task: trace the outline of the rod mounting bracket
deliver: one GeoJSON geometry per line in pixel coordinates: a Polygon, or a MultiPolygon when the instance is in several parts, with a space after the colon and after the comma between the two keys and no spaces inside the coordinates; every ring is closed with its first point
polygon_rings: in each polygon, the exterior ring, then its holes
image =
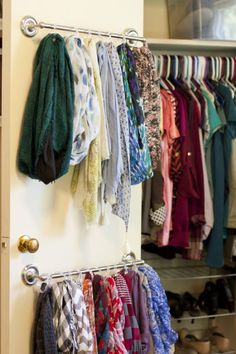
{"type": "Polygon", "coordinates": [[[31,286],[35,284],[36,284],[37,280],[39,276],[39,271],[37,267],[31,264],[30,264],[26,266],[25,267],[22,272],[22,279],[25,285],[27,285],[31,286]]]}
{"type": "Polygon", "coordinates": [[[25,36],[29,37],[33,37],[37,34],[38,30],[37,27],[34,27],[38,24],[35,18],[31,16],[24,16],[21,21],[20,26],[22,32],[25,36]]]}

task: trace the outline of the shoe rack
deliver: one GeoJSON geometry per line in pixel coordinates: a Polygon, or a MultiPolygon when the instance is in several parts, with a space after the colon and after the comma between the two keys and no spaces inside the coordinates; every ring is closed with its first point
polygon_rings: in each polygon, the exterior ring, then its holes
{"type": "MultiPolygon", "coordinates": [[[[171,260],[163,258],[157,255],[142,250],[142,258],[157,271],[165,290],[181,295],[187,291],[197,299],[203,291],[205,286],[206,282],[216,283],[218,279],[231,279],[234,289],[235,290],[236,269],[230,268],[215,269],[208,267],[204,261],[198,261],[184,260],[179,256],[171,260]]],[[[226,333],[230,340],[230,350],[223,353],[226,354],[231,354],[236,353],[235,333],[236,315],[236,303],[232,313],[225,309],[217,309],[217,313],[213,315],[209,315],[205,312],[200,310],[199,316],[191,316],[186,310],[180,318],[172,318],[172,325],[175,330],[179,331],[183,328],[187,328],[192,333],[197,334],[198,339],[199,338],[203,337],[211,327],[219,327],[226,333]]],[[[210,353],[218,354],[217,350],[212,350],[210,353]]],[[[234,292],[234,302],[235,300],[235,291],[234,292]]]]}

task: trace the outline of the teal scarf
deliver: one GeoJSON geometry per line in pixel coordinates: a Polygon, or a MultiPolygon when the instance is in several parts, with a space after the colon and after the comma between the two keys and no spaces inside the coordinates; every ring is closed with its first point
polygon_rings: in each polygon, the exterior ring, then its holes
{"type": "Polygon", "coordinates": [[[34,179],[38,179],[48,184],[68,172],[72,145],[73,120],[74,106],[74,91],[73,74],[69,57],[65,45],[63,37],[58,34],[48,34],[41,42],[37,51],[34,66],[33,78],[24,114],[24,120],[19,148],[18,161],[19,170],[23,173],[34,179]]]}

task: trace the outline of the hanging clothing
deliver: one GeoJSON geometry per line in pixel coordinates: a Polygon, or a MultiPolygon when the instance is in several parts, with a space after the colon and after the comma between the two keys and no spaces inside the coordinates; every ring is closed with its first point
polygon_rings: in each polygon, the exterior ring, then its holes
{"type": "Polygon", "coordinates": [[[162,152],[162,162],[161,166],[162,170],[162,175],[164,180],[163,195],[163,199],[165,204],[166,210],[166,214],[162,232],[158,238],[158,243],[163,246],[168,245],[170,233],[172,229],[172,218],[171,220],[172,212],[173,184],[173,182],[170,177],[171,159],[172,146],[175,139],[179,139],[179,132],[175,123],[176,113],[176,103],[174,98],[170,92],[161,89],[161,97],[163,113],[163,133],[161,142],[162,152]]]}
{"type": "Polygon", "coordinates": [[[53,294],[53,308],[54,306],[53,319],[54,327],[56,330],[56,334],[58,350],[64,353],[76,353],[80,354],[91,353],[93,352],[93,340],[89,322],[87,315],[83,294],[81,289],[81,285],[73,281],[64,281],[62,282],[53,284],[52,288],[53,294]]]}
{"type": "Polygon", "coordinates": [[[103,102],[102,86],[98,61],[97,52],[97,42],[95,39],[91,38],[85,40],[85,44],[86,46],[91,59],[93,68],[95,83],[96,92],[97,94],[100,111],[100,118],[99,141],[99,145],[100,161],[103,161],[109,159],[110,154],[109,150],[108,141],[109,137],[108,136],[109,133],[107,129],[106,121],[103,102]]]}
{"type": "Polygon", "coordinates": [[[92,281],[89,279],[84,279],[83,284],[83,290],[84,300],[86,305],[86,309],[90,325],[91,332],[93,339],[93,354],[97,354],[98,352],[97,345],[97,341],[95,325],[94,303],[93,294],[93,290],[92,281]]]}
{"type": "Polygon", "coordinates": [[[207,262],[210,266],[215,267],[222,267],[224,264],[224,249],[223,244],[224,222],[224,217],[225,195],[224,191],[225,175],[224,145],[224,134],[219,129],[214,135],[212,139],[212,149],[211,154],[212,172],[214,195],[213,199],[214,215],[214,225],[210,235],[208,239],[208,243],[207,262]]]}
{"type": "Polygon", "coordinates": [[[114,77],[108,53],[107,48],[101,41],[97,45],[98,60],[101,78],[105,114],[107,125],[107,129],[109,132],[109,137],[108,144],[110,152],[110,158],[103,163],[102,170],[104,189],[104,200],[112,205],[116,203],[116,195],[123,171],[123,162],[121,152],[121,138],[119,118],[119,110],[114,77]]]}
{"type": "Polygon", "coordinates": [[[109,321],[109,326],[110,334],[107,353],[122,354],[128,354],[128,353],[124,345],[124,341],[123,330],[125,323],[125,317],[121,299],[118,295],[118,291],[116,287],[115,280],[111,277],[107,277],[105,280],[105,288],[107,296],[108,303],[109,321]]]}
{"type": "Polygon", "coordinates": [[[33,346],[33,350],[34,354],[58,354],[55,333],[53,323],[53,308],[52,291],[53,290],[49,289],[45,292],[40,294],[38,300],[36,312],[34,329],[33,346]]]}
{"type": "Polygon", "coordinates": [[[132,52],[133,52],[140,90],[140,95],[143,101],[144,112],[145,116],[144,122],[145,122],[148,144],[150,150],[150,154],[152,161],[152,165],[154,172],[157,168],[158,162],[160,161],[161,153],[160,123],[160,87],[155,66],[154,58],[152,52],[146,47],[141,47],[139,48],[133,48],[132,52]]]}
{"type": "Polygon", "coordinates": [[[198,196],[190,200],[189,204],[190,224],[190,232],[189,245],[190,249],[187,252],[187,257],[194,259],[201,259],[202,245],[203,238],[202,233],[203,228],[206,222],[204,213],[205,209],[204,190],[204,185],[203,166],[201,148],[199,134],[199,130],[201,126],[201,107],[199,102],[195,94],[189,89],[189,88],[185,91],[191,95],[191,108],[189,120],[189,125],[191,136],[191,147],[192,151],[191,155],[192,163],[192,172],[194,176],[195,188],[198,196]]]}
{"type": "Polygon", "coordinates": [[[122,43],[117,49],[119,56],[123,79],[129,124],[130,152],[130,162],[131,180],[131,184],[138,184],[151,177],[153,173],[151,164],[150,153],[147,145],[145,128],[144,123],[143,109],[142,107],[138,83],[135,68],[135,61],[132,53],[128,45],[122,43]]]}
{"type": "Polygon", "coordinates": [[[97,338],[98,352],[100,354],[106,354],[108,349],[108,345],[110,336],[109,323],[108,302],[105,290],[105,286],[103,278],[99,275],[95,275],[93,279],[93,291],[95,311],[95,322],[97,338]]]}
{"type": "Polygon", "coordinates": [[[121,149],[121,153],[123,164],[123,171],[120,182],[117,189],[116,196],[116,203],[112,205],[112,212],[124,220],[126,231],[128,230],[129,217],[130,213],[131,184],[130,168],[129,147],[129,127],[127,111],[125,99],[124,87],[123,82],[122,75],[119,58],[116,48],[112,43],[108,43],[110,44],[106,44],[108,53],[114,76],[116,90],[117,96],[117,100],[119,112],[120,127],[121,149]]]}
{"type": "Polygon", "coordinates": [[[201,150],[202,164],[203,168],[204,188],[204,194],[205,192],[204,199],[204,207],[205,223],[202,228],[202,240],[206,240],[208,237],[213,227],[214,223],[214,216],[213,205],[210,188],[208,178],[206,164],[204,152],[204,147],[202,134],[200,128],[199,130],[199,137],[201,150]]]}
{"type": "Polygon", "coordinates": [[[236,105],[234,99],[235,92],[233,92],[231,88],[227,86],[223,83],[219,83],[216,87],[216,92],[222,96],[224,101],[223,107],[225,115],[226,122],[224,134],[224,145],[225,167],[225,187],[226,199],[225,201],[224,224],[226,227],[229,213],[229,202],[232,206],[232,194],[230,193],[230,189],[233,188],[233,184],[229,182],[229,177],[231,160],[232,152],[232,144],[234,139],[236,139],[236,105]]]}
{"type": "Polygon", "coordinates": [[[41,41],[37,51],[34,66],[33,78],[26,105],[22,133],[20,141],[18,157],[18,166],[20,171],[32,178],[40,180],[47,184],[68,173],[72,144],[74,105],[74,85],[73,74],[70,59],[66,49],[63,37],[58,34],[49,34],[41,41]]]}
{"type": "Polygon", "coordinates": [[[236,152],[236,139],[233,139],[232,144],[232,152],[230,161],[229,172],[229,199],[228,210],[227,225],[226,223],[227,228],[230,228],[235,229],[236,227],[236,158],[235,160],[236,152]]]}
{"type": "Polygon", "coordinates": [[[92,91],[97,93],[94,97],[88,98],[88,102],[93,101],[95,96],[97,95],[98,102],[94,101],[100,106],[96,106],[100,115],[95,122],[98,124],[97,128],[99,133],[91,143],[86,157],[80,164],[75,166],[71,184],[72,192],[75,193],[78,185],[81,187],[77,195],[79,206],[83,211],[86,221],[90,224],[96,222],[97,218],[98,200],[98,189],[101,182],[101,162],[104,157],[105,159],[107,155],[106,148],[106,131],[104,131],[104,110],[101,104],[102,100],[100,82],[98,78],[99,76],[99,72],[97,58],[97,53],[95,43],[92,41],[87,44],[88,49],[83,51],[87,58],[87,50],[91,58],[91,63],[89,63],[89,68],[91,81],[92,91]],[[101,143],[101,135],[103,139],[101,143]]]}
{"type": "Polygon", "coordinates": [[[150,267],[150,266],[147,265],[138,267],[139,271],[143,273],[145,277],[143,277],[143,285],[146,292],[149,317],[150,329],[152,336],[154,348],[154,354],[166,354],[171,352],[172,345],[176,342],[177,338],[177,334],[171,327],[171,319],[170,312],[165,292],[162,286],[159,278],[156,272],[150,267]]]}
{"type": "Polygon", "coordinates": [[[138,272],[129,269],[127,275],[122,275],[126,278],[127,277],[130,279],[130,293],[135,315],[137,320],[140,332],[142,350],[142,354],[147,354],[149,351],[149,320],[148,316],[147,309],[146,295],[142,286],[142,283],[138,272]]]}
{"type": "Polygon", "coordinates": [[[123,304],[123,306],[125,317],[125,322],[123,334],[124,334],[124,344],[129,354],[135,354],[142,353],[141,340],[140,332],[137,321],[134,311],[133,306],[128,287],[126,281],[122,275],[118,273],[114,277],[119,295],[123,304]]]}
{"type": "Polygon", "coordinates": [[[87,156],[91,142],[95,139],[99,132],[100,118],[100,111],[95,87],[92,63],[82,39],[72,36],[71,36],[65,39],[66,46],[71,62],[73,71],[75,96],[74,107],[73,137],[73,141],[71,155],[71,165],[77,165],[87,156]]]}
{"type": "Polygon", "coordinates": [[[170,313],[165,292],[156,273],[151,267],[145,265],[136,270],[126,269],[111,276],[94,275],[90,272],[86,273],[83,283],[73,280],[64,280],[57,283],[53,282],[48,283],[44,293],[39,295],[35,325],[34,345],[38,353],[43,354],[44,346],[48,344],[45,352],[51,354],[67,353],[74,354],[96,353],[125,354],[148,354],[150,345],[153,341],[154,352],[159,354],[170,353],[177,336],[170,326],[170,313]],[[150,342],[150,331],[153,339],[150,342]]]}

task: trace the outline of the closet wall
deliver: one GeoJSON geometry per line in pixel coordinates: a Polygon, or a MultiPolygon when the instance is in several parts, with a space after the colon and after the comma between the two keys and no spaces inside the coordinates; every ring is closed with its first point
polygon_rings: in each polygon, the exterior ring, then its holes
{"type": "Polygon", "coordinates": [[[169,38],[169,32],[168,15],[167,0],[144,0],[144,36],[148,38],[169,38]]]}
{"type": "MultiPolygon", "coordinates": [[[[4,118],[2,130],[3,137],[2,182],[3,188],[2,203],[3,207],[2,220],[2,236],[9,242],[6,249],[2,250],[2,274],[6,276],[2,283],[2,304],[4,304],[4,317],[2,321],[2,354],[30,354],[30,337],[34,314],[34,290],[23,285],[21,278],[21,272],[26,264],[37,264],[41,273],[68,270],[85,266],[93,266],[116,263],[120,261],[124,249],[125,233],[124,225],[117,217],[110,215],[108,225],[102,227],[94,226],[88,228],[85,224],[81,213],[76,202],[76,197],[72,198],[70,191],[71,172],[53,184],[46,186],[37,181],[31,180],[18,172],[16,165],[17,151],[25,102],[31,81],[32,67],[35,53],[41,38],[47,34],[48,30],[41,30],[35,38],[27,38],[21,34],[19,25],[22,17],[26,15],[32,15],[39,21],[62,24],[115,32],[121,32],[128,27],[135,28],[142,36],[143,24],[143,0],[122,0],[118,2],[114,0],[69,0],[65,1],[59,0],[43,1],[33,0],[9,0],[4,2],[4,45],[3,114],[4,118]],[[19,253],[17,246],[18,237],[23,234],[27,234],[38,239],[40,243],[39,251],[33,255],[19,253]],[[7,284],[8,278],[10,280],[9,290],[7,284]],[[11,276],[8,277],[8,268],[11,276]]],[[[131,249],[140,257],[141,186],[132,188],[131,216],[128,237],[131,249]]]]}

